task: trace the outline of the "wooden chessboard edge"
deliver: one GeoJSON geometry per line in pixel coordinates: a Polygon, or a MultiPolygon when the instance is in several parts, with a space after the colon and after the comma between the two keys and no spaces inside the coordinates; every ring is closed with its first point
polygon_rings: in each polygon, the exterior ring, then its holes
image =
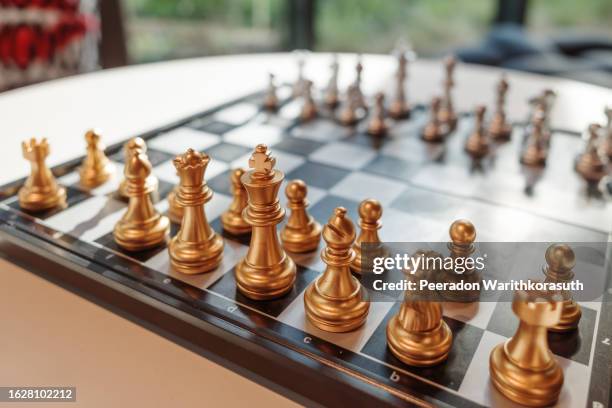
{"type": "MultiPolygon", "coordinates": [[[[339,406],[347,403],[353,406],[406,406],[407,401],[394,396],[383,389],[343,372],[310,359],[302,354],[262,338],[253,339],[252,334],[222,319],[212,316],[209,321],[197,318],[133,290],[126,286],[102,277],[83,266],[79,266],[71,259],[75,255],[57,248],[52,251],[41,251],[40,244],[48,246],[47,242],[35,243],[36,237],[18,238],[23,232],[8,234],[0,229],[0,251],[11,254],[11,261],[22,266],[32,273],[183,347],[305,406],[339,406]],[[44,268],[38,265],[44,262],[44,268]]],[[[409,406],[431,406],[426,401],[409,406]]]]}

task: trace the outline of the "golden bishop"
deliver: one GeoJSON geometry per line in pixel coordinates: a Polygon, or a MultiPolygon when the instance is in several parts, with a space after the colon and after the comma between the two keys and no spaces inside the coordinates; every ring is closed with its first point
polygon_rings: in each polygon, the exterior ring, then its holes
{"type": "Polygon", "coordinates": [[[167,217],[161,215],[154,207],[151,200],[152,187],[146,180],[150,176],[152,167],[146,153],[139,149],[132,149],[126,161],[124,173],[126,181],[126,193],[129,198],[128,209],[114,227],[113,234],[115,242],[121,247],[129,251],[138,251],[148,249],[164,243],[169,233],[169,221],[167,217]]]}
{"type": "MultiPolygon", "coordinates": [[[[148,152],[147,151],[147,147],[145,142],[141,137],[137,137],[129,140],[124,146],[124,157],[127,167],[127,162],[134,151],[138,150],[144,153],[148,152]]],[[[147,189],[151,191],[151,193],[155,193],[158,188],[158,179],[154,174],[150,173],[146,180],[146,185],[147,189]]],[[[125,179],[120,183],[119,190],[119,196],[124,198],[128,198],[127,187],[127,179],[125,179]]]]}
{"type": "Polygon", "coordinates": [[[346,332],[356,329],[365,323],[369,310],[369,305],[367,293],[358,280],[351,274],[350,265],[356,255],[352,248],[356,235],[354,225],[346,214],[346,209],[338,206],[323,229],[323,238],[327,244],[326,248],[322,251],[321,257],[327,266],[323,274],[310,284],[304,295],[305,312],[308,319],[312,324],[322,330],[330,332],[346,332]]]}

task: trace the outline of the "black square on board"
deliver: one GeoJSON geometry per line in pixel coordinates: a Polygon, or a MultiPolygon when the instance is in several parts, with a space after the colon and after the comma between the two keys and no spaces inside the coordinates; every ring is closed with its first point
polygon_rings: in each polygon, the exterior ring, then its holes
{"type": "Polygon", "coordinates": [[[167,246],[164,244],[151,249],[146,250],[142,251],[128,251],[118,246],[115,242],[113,237],[113,233],[112,231],[95,240],[94,241],[111,250],[125,255],[129,257],[137,260],[143,263],[147,261],[152,258],[163,250],[167,250],[167,246]]]}
{"type": "Polygon", "coordinates": [[[296,281],[292,290],[281,298],[267,301],[255,301],[248,298],[241,294],[237,289],[235,278],[235,268],[227,272],[208,288],[211,291],[236,301],[238,303],[245,305],[274,317],[278,317],[295,299],[320,273],[313,270],[297,265],[297,276],[296,281]]]}
{"type": "Polygon", "coordinates": [[[393,157],[383,155],[379,155],[365,166],[362,171],[376,174],[405,181],[409,181],[419,168],[416,164],[393,157]]]}
{"type": "Polygon", "coordinates": [[[299,155],[303,156],[307,156],[318,149],[324,145],[324,143],[318,142],[312,140],[287,136],[281,142],[274,145],[274,150],[280,150],[299,155]]]}
{"type": "Polygon", "coordinates": [[[319,163],[318,163],[308,161],[303,164],[289,173],[286,178],[287,180],[302,179],[309,185],[327,190],[331,188],[347,176],[350,172],[347,170],[319,163]]]}
{"type": "Polygon", "coordinates": [[[390,310],[377,328],[361,351],[366,354],[379,360],[403,369],[457,391],[461,384],[483,335],[483,330],[445,316],[444,319],[449,326],[453,334],[453,343],[447,360],[433,367],[414,367],[405,364],[395,357],[387,347],[386,328],[390,319],[398,313],[401,304],[397,303],[390,310]]]}
{"type": "Polygon", "coordinates": [[[230,196],[233,196],[231,189],[231,175],[232,169],[229,169],[219,174],[207,181],[208,186],[212,189],[214,193],[219,193],[230,196]]]}
{"type": "Polygon", "coordinates": [[[336,207],[344,207],[347,209],[347,213],[350,219],[355,223],[358,221],[358,210],[359,202],[342,197],[333,195],[328,195],[318,201],[309,209],[311,214],[321,225],[325,225],[330,217],[333,215],[333,212],[336,207]]]}
{"type": "Polygon", "coordinates": [[[226,162],[231,162],[240,157],[246,154],[252,150],[247,147],[224,142],[222,142],[204,151],[211,157],[212,160],[216,160],[226,162]]]}
{"type": "Polygon", "coordinates": [[[9,203],[8,202],[8,206],[15,209],[31,215],[32,216],[39,219],[46,219],[90,198],[93,196],[87,192],[74,187],[68,186],[63,186],[66,190],[66,207],[60,208],[54,208],[47,210],[39,212],[33,212],[22,209],[19,204],[19,200],[15,200],[9,203]]]}
{"type": "Polygon", "coordinates": [[[448,214],[454,214],[457,208],[461,208],[464,204],[461,199],[411,186],[407,186],[405,190],[391,203],[391,207],[411,214],[416,214],[424,216],[429,215],[439,217],[443,219],[447,218],[448,214]]]}
{"type": "Polygon", "coordinates": [[[221,217],[217,217],[216,219],[210,222],[211,228],[223,237],[223,238],[235,241],[241,243],[242,245],[249,246],[251,238],[251,233],[244,234],[240,235],[235,235],[230,233],[224,229],[221,221],[221,217]]]}
{"type": "Polygon", "coordinates": [[[218,135],[222,135],[235,128],[236,126],[223,122],[212,120],[214,121],[207,122],[197,127],[197,129],[210,133],[218,135]]]}

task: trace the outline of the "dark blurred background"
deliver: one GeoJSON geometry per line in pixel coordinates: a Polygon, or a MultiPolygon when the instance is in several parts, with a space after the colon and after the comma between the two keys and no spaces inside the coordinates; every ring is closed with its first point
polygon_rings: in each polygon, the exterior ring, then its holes
{"type": "Polygon", "coordinates": [[[324,51],[387,53],[400,41],[411,45],[421,57],[435,57],[453,52],[466,62],[492,65],[550,75],[556,75],[612,87],[612,0],[473,0],[460,2],[449,0],[99,0],[0,0],[0,89],[90,70],[132,64],[197,56],[290,50],[300,48],[324,51]]]}

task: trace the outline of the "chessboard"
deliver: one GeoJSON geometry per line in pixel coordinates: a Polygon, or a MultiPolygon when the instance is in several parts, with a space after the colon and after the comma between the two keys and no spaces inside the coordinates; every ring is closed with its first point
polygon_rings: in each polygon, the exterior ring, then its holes
{"type": "MultiPolygon", "coordinates": [[[[403,364],[387,349],[385,327],[400,306],[400,302],[373,302],[365,325],[350,333],[326,333],[308,323],[304,311],[303,291],[324,269],[319,250],[305,254],[290,254],[297,265],[297,280],[291,293],[272,301],[252,301],[237,292],[234,271],[236,263],[246,254],[250,239],[225,233],[219,217],[231,202],[230,171],[237,167],[246,167],[253,148],[262,142],[270,148],[286,180],[303,179],[308,186],[309,214],[324,225],[335,207],[345,206],[351,219],[356,221],[359,202],[369,196],[378,199],[384,207],[380,237],[387,242],[447,242],[449,225],[458,218],[470,219],[477,229],[479,241],[544,242],[607,242],[612,222],[612,204],[603,197],[593,197],[573,168],[574,159],[584,143],[577,134],[553,129],[547,167],[536,178],[521,166],[518,159],[527,124],[514,123],[512,141],[495,146],[493,154],[476,167],[464,151],[464,143],[475,122],[472,113],[460,113],[457,127],[444,144],[426,144],[419,135],[429,116],[426,106],[416,105],[409,119],[394,121],[385,137],[368,136],[365,119],[351,127],[343,126],[324,112],[308,123],[299,120],[301,101],[291,97],[291,87],[282,85],[278,90],[280,108],[271,114],[261,108],[265,92],[254,94],[144,134],[153,171],[160,181],[154,205],[162,214],[168,211],[167,197],[179,180],[171,160],[189,148],[209,154],[211,159],[205,178],[215,195],[205,208],[211,226],[225,238],[225,252],[221,266],[209,273],[189,276],[172,271],[166,246],[132,254],[115,245],[111,231],[128,204],[117,196],[124,159],[122,143],[107,148],[107,155],[115,164],[117,175],[105,184],[90,190],[80,187],[77,169],[82,157],[51,169],[67,191],[67,207],[32,215],[20,209],[16,194],[22,179],[1,188],[0,230],[5,238],[69,267],[66,273],[85,274],[99,284],[108,286],[179,320],[191,322],[199,331],[223,330],[235,337],[227,348],[257,344],[268,350],[266,359],[281,361],[289,359],[305,372],[328,374],[321,390],[365,390],[382,404],[432,406],[514,406],[489,384],[488,358],[492,348],[513,335],[518,323],[508,302],[482,302],[478,304],[444,304],[444,318],[455,335],[449,358],[435,367],[417,368],[403,364]]],[[[579,328],[573,334],[549,335],[550,346],[564,372],[565,380],[558,407],[609,407],[612,324],[612,288],[598,301],[581,302],[582,312],[579,328]]],[[[180,339],[182,333],[170,323],[164,328],[180,339]]],[[[172,224],[171,235],[177,234],[179,226],[172,224]]],[[[296,376],[287,365],[286,377],[296,376]]],[[[280,193],[281,205],[286,206],[286,197],[280,193]]],[[[198,343],[199,337],[182,340],[198,343]]]]}

